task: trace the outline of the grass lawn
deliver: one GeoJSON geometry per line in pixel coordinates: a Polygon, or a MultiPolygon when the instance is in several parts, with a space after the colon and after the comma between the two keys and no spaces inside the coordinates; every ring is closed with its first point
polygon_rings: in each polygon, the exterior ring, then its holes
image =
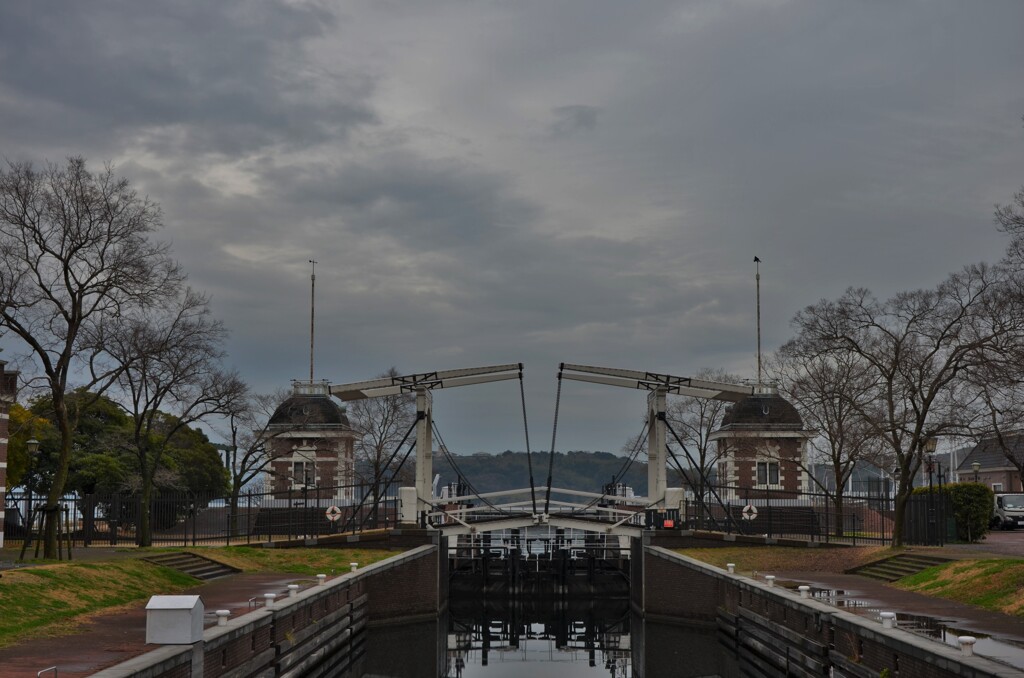
{"type": "MultiPolygon", "coordinates": [[[[958,560],[931,568],[891,584],[895,587],[1011,615],[1024,616],[1024,558],[983,558],[958,560]]],[[[829,548],[805,549],[771,546],[758,548],[740,547],[698,549],[676,549],[679,553],[722,568],[729,562],[735,563],[737,573],[749,576],[755,572],[763,574],[790,571],[839,573],[862,564],[899,554],[903,550],[883,547],[829,548]]]]}
{"type": "Polygon", "coordinates": [[[724,569],[727,563],[735,563],[737,573],[748,574],[753,572],[766,573],[786,571],[825,572],[839,573],[862,564],[883,558],[895,553],[892,549],[880,546],[799,548],[776,546],[757,547],[733,547],[675,550],[679,553],[724,569]]]}
{"type": "Polygon", "coordinates": [[[1003,613],[1024,617],[1024,559],[1001,558],[961,560],[930,568],[917,574],[898,581],[895,586],[907,590],[956,601],[1003,613]]]}
{"type": "MultiPolygon", "coordinates": [[[[0,580],[0,648],[27,638],[72,633],[78,623],[91,616],[113,611],[127,604],[139,605],[157,591],[170,594],[201,584],[198,580],[176,571],[149,563],[123,554],[109,560],[51,563],[4,571],[0,580]]],[[[139,556],[173,551],[192,551],[248,572],[287,573],[312,576],[319,573],[336,574],[349,571],[351,562],[357,562],[362,567],[395,555],[394,551],[359,549],[269,549],[235,546],[162,549],[142,549],[135,551],[139,556]]]]}
{"type": "Polygon", "coordinates": [[[229,547],[205,547],[162,549],[152,549],[152,553],[162,553],[172,551],[189,551],[218,561],[237,568],[245,572],[274,572],[298,574],[311,576],[321,573],[331,575],[350,571],[350,563],[356,562],[362,567],[396,555],[397,551],[377,550],[362,548],[332,549],[312,548],[284,549],[269,549],[245,546],[231,546],[229,547]]]}
{"type": "Polygon", "coordinates": [[[149,598],[153,591],[172,593],[196,585],[196,579],[178,572],[133,559],[122,559],[108,562],[62,563],[4,571],[0,584],[0,648],[30,636],[70,633],[78,621],[91,614],[149,598]]]}

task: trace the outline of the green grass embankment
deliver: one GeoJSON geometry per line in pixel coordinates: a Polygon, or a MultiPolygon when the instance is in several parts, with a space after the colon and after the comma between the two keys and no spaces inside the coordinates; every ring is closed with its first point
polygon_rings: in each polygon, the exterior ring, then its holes
{"type": "Polygon", "coordinates": [[[927,569],[919,573],[898,581],[895,585],[903,589],[1017,616],[1024,616],[1024,559],[998,558],[960,560],[927,569]]]}
{"type": "Polygon", "coordinates": [[[678,553],[725,569],[727,563],[735,563],[737,572],[748,575],[755,572],[767,574],[788,571],[841,573],[846,570],[890,555],[891,549],[882,546],[798,548],[779,546],[740,547],[676,549],[678,553]]]}
{"type": "MultiPolygon", "coordinates": [[[[894,587],[1016,616],[1024,616],[1024,559],[981,557],[957,560],[927,569],[893,583],[894,587]]],[[[735,563],[737,572],[746,575],[786,572],[842,572],[860,565],[901,553],[902,549],[876,547],[799,549],[784,547],[731,547],[708,549],[677,549],[679,553],[722,568],[729,562],[735,563]]]]}
{"type": "MultiPolygon", "coordinates": [[[[205,556],[247,572],[279,572],[313,576],[320,573],[331,575],[350,571],[350,563],[355,562],[363,567],[395,555],[395,551],[365,549],[365,548],[331,549],[304,548],[298,549],[271,549],[243,546],[207,547],[169,550],[189,551],[205,556]]],[[[163,548],[155,552],[166,552],[163,548]]]]}
{"type": "Polygon", "coordinates": [[[0,583],[0,647],[12,644],[23,638],[39,635],[54,635],[71,631],[77,623],[92,614],[149,598],[153,591],[173,593],[198,584],[197,580],[179,572],[133,559],[123,559],[109,562],[64,563],[4,571],[0,583]]]}
{"type": "MultiPolygon", "coordinates": [[[[120,553],[115,559],[84,562],[49,563],[3,572],[0,578],[0,648],[27,638],[72,633],[76,626],[92,616],[112,612],[125,605],[140,605],[154,593],[173,594],[202,583],[190,576],[120,553]]],[[[320,573],[332,575],[350,571],[351,562],[357,562],[362,567],[395,555],[394,551],[362,549],[265,549],[240,546],[137,550],[138,556],[175,551],[191,551],[251,573],[280,573],[313,576],[320,573]]]]}

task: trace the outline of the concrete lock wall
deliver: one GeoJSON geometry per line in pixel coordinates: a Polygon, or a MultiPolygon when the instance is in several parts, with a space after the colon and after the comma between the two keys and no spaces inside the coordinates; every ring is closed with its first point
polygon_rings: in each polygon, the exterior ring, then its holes
{"type": "Polygon", "coordinates": [[[812,599],[801,599],[798,593],[726,572],[658,546],[643,546],[643,574],[634,579],[642,581],[642,590],[633,592],[634,605],[641,608],[645,621],[716,628],[725,645],[735,651],[740,667],[749,675],[844,676],[877,678],[884,670],[900,678],[990,677],[1015,674],[1013,670],[979,656],[965,657],[958,649],[917,636],[900,629],[884,629],[881,624],[812,599]]]}
{"type": "Polygon", "coordinates": [[[364,652],[370,627],[436,617],[447,601],[440,596],[443,589],[438,578],[442,551],[437,545],[425,545],[329,581],[323,586],[313,585],[303,590],[295,597],[279,596],[270,609],[263,608],[229,619],[226,625],[206,628],[201,641],[191,645],[162,647],[94,674],[97,678],[231,678],[283,676],[287,677],[337,675],[360,660],[364,652]]]}

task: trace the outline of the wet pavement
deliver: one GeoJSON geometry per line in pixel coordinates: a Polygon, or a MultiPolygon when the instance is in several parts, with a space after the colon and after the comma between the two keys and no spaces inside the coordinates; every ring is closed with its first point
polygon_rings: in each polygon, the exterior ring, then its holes
{"type": "MultiPolygon", "coordinates": [[[[801,584],[809,584],[815,597],[845,610],[880,622],[880,612],[896,612],[898,627],[954,646],[958,635],[971,635],[980,639],[974,651],[1024,670],[1024,618],[991,611],[895,588],[880,581],[856,575],[813,572],[773,572],[781,585],[795,587],[801,584]]],[[[998,557],[1024,557],[1024,530],[991,532],[980,544],[952,544],[941,547],[912,547],[909,551],[952,559],[998,557]]]]}

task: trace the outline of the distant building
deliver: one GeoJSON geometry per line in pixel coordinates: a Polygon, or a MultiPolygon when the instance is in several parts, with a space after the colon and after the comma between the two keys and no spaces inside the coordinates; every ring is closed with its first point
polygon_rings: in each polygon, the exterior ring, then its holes
{"type": "Polygon", "coordinates": [[[9,408],[15,402],[17,391],[17,380],[18,372],[5,370],[6,361],[0,361],[0,549],[4,544],[4,524],[6,516],[4,509],[6,500],[6,493],[9,423],[9,408]]]}
{"type": "MultiPolygon", "coordinates": [[[[894,484],[892,472],[881,469],[876,465],[865,460],[857,460],[846,482],[843,492],[849,496],[889,496],[893,493],[894,484]]],[[[820,491],[835,492],[835,475],[832,463],[817,463],[812,465],[815,480],[812,484],[811,491],[816,492],[820,491]]]]}
{"type": "Polygon", "coordinates": [[[272,459],[269,470],[269,486],[276,499],[295,499],[301,493],[321,499],[344,503],[352,499],[354,479],[354,444],[356,435],[343,408],[330,396],[328,383],[294,382],[292,395],[277,408],[269,421],[268,428],[272,437],[268,440],[269,452],[272,459]]]}
{"type": "MultiPolygon", "coordinates": [[[[1019,471],[1008,458],[995,438],[988,438],[977,443],[963,459],[957,469],[961,481],[975,481],[974,464],[978,462],[977,481],[986,485],[997,493],[1023,491],[1019,471]]],[[[1024,433],[1014,433],[1003,436],[1011,453],[1017,460],[1024,459],[1024,433]]]]}
{"type": "Polygon", "coordinates": [[[779,395],[774,386],[760,385],[756,393],[731,406],[724,415],[721,426],[708,438],[718,444],[717,476],[727,489],[726,495],[742,497],[751,490],[769,490],[789,492],[794,494],[808,490],[810,485],[809,477],[804,469],[807,461],[807,441],[815,434],[804,429],[802,419],[794,406],[779,395]]]}

